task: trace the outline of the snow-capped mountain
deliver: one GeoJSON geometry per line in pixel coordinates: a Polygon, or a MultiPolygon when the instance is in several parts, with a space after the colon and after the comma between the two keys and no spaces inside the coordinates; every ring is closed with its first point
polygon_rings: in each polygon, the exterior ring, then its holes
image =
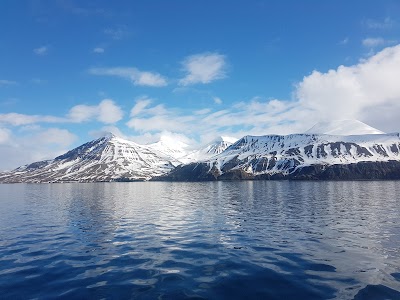
{"type": "Polygon", "coordinates": [[[204,146],[197,150],[191,152],[185,156],[178,159],[185,164],[198,161],[202,161],[210,158],[221,153],[238,140],[236,138],[224,136],[220,136],[204,146]]]}
{"type": "Polygon", "coordinates": [[[167,135],[163,135],[158,142],[146,145],[150,148],[163,153],[178,160],[179,160],[183,157],[184,157],[190,153],[189,146],[189,145],[172,137],[167,135]]]}
{"type": "Polygon", "coordinates": [[[52,160],[41,161],[20,167],[10,172],[0,173],[0,182],[61,182],[76,181],[83,182],[106,181],[163,180],[191,181],[196,180],[268,179],[400,179],[400,137],[398,133],[386,134],[361,122],[345,120],[317,124],[304,134],[251,136],[246,136],[236,141],[232,138],[220,137],[199,150],[189,152],[190,147],[184,143],[176,141],[172,138],[165,138],[151,145],[142,145],[119,138],[111,134],[80,146],[52,160]],[[333,132],[337,134],[325,134],[333,132]]]}
{"type": "MultiPolygon", "coordinates": [[[[366,129],[373,134],[348,135],[344,136],[321,134],[295,134],[283,136],[277,135],[255,136],[245,136],[216,156],[205,160],[178,167],[165,177],[169,180],[213,180],[217,179],[290,178],[322,178],[324,177],[338,179],[342,176],[356,179],[369,178],[400,178],[400,134],[385,134],[366,126],[360,126],[355,129],[342,127],[335,129],[334,125],[338,124],[343,125],[343,121],[337,123],[314,126],[313,128],[325,128],[335,132],[348,132],[357,133],[366,129]],[[340,166],[342,175],[335,176],[326,174],[337,171],[338,166],[340,166]],[[357,166],[358,170],[349,170],[357,166]],[[369,173],[367,165],[369,165],[371,173],[369,173]]],[[[358,126],[362,122],[352,122],[358,126]]]]}
{"type": "Polygon", "coordinates": [[[146,146],[143,146],[130,141],[119,138],[109,133],[108,135],[80,146],[52,160],[41,161],[20,167],[10,172],[0,173],[0,182],[57,182],[76,181],[83,182],[106,181],[145,180],[164,174],[172,170],[179,162],[173,158],[163,153],[146,146]]]}

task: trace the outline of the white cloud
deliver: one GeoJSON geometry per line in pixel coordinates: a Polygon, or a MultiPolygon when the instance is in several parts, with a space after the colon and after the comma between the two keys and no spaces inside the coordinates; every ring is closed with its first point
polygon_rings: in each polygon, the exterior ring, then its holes
{"type": "Polygon", "coordinates": [[[368,19],[364,22],[367,27],[371,29],[381,29],[379,30],[385,29],[389,29],[393,27],[396,23],[394,20],[389,17],[387,17],[382,21],[380,21],[372,19],[368,19]]]}
{"type": "Polygon", "coordinates": [[[5,86],[16,85],[17,83],[16,81],[1,79],[0,82],[0,86],[5,86]]]}
{"type": "Polygon", "coordinates": [[[167,85],[166,80],[166,79],[159,74],[148,72],[138,72],[137,75],[132,77],[132,81],[133,81],[135,85],[144,86],[154,86],[158,87],[159,86],[163,86],[167,85]]]}
{"type": "Polygon", "coordinates": [[[141,71],[136,68],[124,67],[116,67],[114,68],[93,68],[89,69],[89,73],[93,75],[108,76],[115,76],[131,80],[135,86],[143,86],[162,87],[167,85],[167,79],[158,73],[145,71],[141,71]]]}
{"type": "Polygon", "coordinates": [[[206,84],[216,80],[225,78],[227,65],[225,56],[217,53],[203,53],[190,56],[184,59],[182,63],[184,72],[186,73],[186,76],[180,80],[179,79],[179,84],[184,86],[201,83],[206,84]]]}
{"type": "Polygon", "coordinates": [[[5,114],[0,114],[0,123],[16,126],[31,124],[42,122],[49,123],[54,123],[66,121],[64,120],[66,119],[53,116],[37,115],[30,115],[15,113],[7,113],[5,114]]]}
{"type": "Polygon", "coordinates": [[[97,47],[92,50],[93,52],[94,53],[101,54],[105,52],[105,49],[101,47],[97,47]]]}
{"type": "Polygon", "coordinates": [[[44,115],[30,115],[15,113],[0,114],[0,124],[5,124],[15,126],[21,126],[42,123],[78,123],[90,121],[94,119],[105,124],[112,124],[117,122],[122,119],[123,115],[122,109],[114,103],[114,101],[110,99],[104,99],[97,105],[77,105],[71,108],[66,117],[60,117],[44,115]]]}
{"type": "Polygon", "coordinates": [[[386,44],[385,43],[385,39],[379,37],[377,38],[366,38],[362,40],[362,45],[366,47],[372,48],[386,44]]]}
{"type": "Polygon", "coordinates": [[[71,122],[79,122],[77,123],[89,121],[95,118],[99,121],[106,124],[112,124],[117,122],[122,119],[123,115],[122,109],[118,106],[110,99],[104,99],[97,105],[78,105],[71,108],[69,112],[68,117],[71,122]]]}
{"type": "Polygon", "coordinates": [[[10,134],[11,134],[9,129],[5,128],[1,128],[0,126],[0,145],[5,143],[8,142],[9,138],[10,138],[10,134]]]}
{"type": "Polygon", "coordinates": [[[142,97],[137,100],[136,99],[136,103],[134,106],[131,110],[130,115],[131,117],[134,116],[138,115],[147,107],[152,103],[152,100],[150,98],[146,97],[142,97]]]}
{"type": "Polygon", "coordinates": [[[258,97],[215,111],[206,108],[192,112],[167,107],[148,103],[140,111],[140,118],[135,115],[126,125],[139,133],[151,132],[154,136],[163,130],[184,134],[193,138],[200,136],[200,140],[209,140],[217,135],[240,136],[251,134],[255,135],[301,133],[308,129],[317,122],[324,120],[345,119],[358,119],[370,125],[387,132],[400,130],[398,123],[398,116],[400,112],[400,86],[397,81],[400,76],[400,45],[387,48],[375,55],[352,66],[342,66],[324,73],[316,71],[305,77],[297,84],[293,93],[294,97],[292,101],[284,101],[276,99],[265,99],[258,97]]]}
{"type": "Polygon", "coordinates": [[[181,132],[182,130],[181,126],[185,123],[180,117],[176,116],[172,119],[166,115],[157,115],[153,116],[138,118],[133,118],[125,124],[129,127],[135,130],[142,133],[147,132],[151,132],[165,130],[176,132],[181,132]]]}
{"type": "Polygon", "coordinates": [[[77,123],[88,121],[94,118],[98,113],[98,106],[81,105],[77,105],[73,107],[72,107],[69,112],[68,114],[68,118],[77,123]]]}
{"type": "Polygon", "coordinates": [[[106,124],[112,124],[117,122],[122,119],[123,115],[123,112],[121,108],[115,104],[112,100],[108,99],[104,99],[98,106],[98,121],[102,122],[106,124]]]}
{"type": "Polygon", "coordinates": [[[195,115],[204,115],[210,113],[212,110],[208,108],[203,109],[197,110],[193,112],[195,115]]]}
{"type": "MultiPolygon", "coordinates": [[[[373,49],[379,47],[380,47],[397,44],[396,43],[398,42],[395,40],[391,40],[385,39],[381,37],[376,37],[374,38],[370,37],[362,40],[362,45],[367,48],[373,49]]],[[[374,51],[370,51],[369,55],[371,55],[375,54],[374,51]]]]}
{"type": "MultiPolygon", "coordinates": [[[[163,104],[156,105],[151,107],[149,107],[150,102],[147,98],[136,103],[131,112],[132,118],[125,124],[130,128],[142,133],[151,131],[151,132],[164,130],[174,132],[182,132],[182,127],[180,126],[185,126],[187,122],[190,122],[191,120],[195,120],[195,117],[191,115],[180,115],[177,109],[166,109],[163,104]],[[139,118],[139,112],[141,116],[139,118]]],[[[192,128],[190,125],[186,129],[192,128]]]]}
{"type": "Polygon", "coordinates": [[[222,100],[218,97],[214,97],[213,99],[215,104],[222,104],[222,100]]]}
{"type": "Polygon", "coordinates": [[[47,54],[49,49],[49,47],[47,46],[43,46],[33,49],[33,51],[36,55],[43,56],[47,54]]]}
{"type": "Polygon", "coordinates": [[[36,134],[36,140],[38,140],[46,144],[53,144],[58,145],[63,147],[67,147],[77,140],[76,136],[65,129],[54,128],[50,128],[36,134]]]}
{"type": "Polygon", "coordinates": [[[297,87],[296,94],[302,107],[312,110],[322,118],[332,119],[333,118],[355,118],[379,126],[378,129],[387,130],[390,128],[396,130],[397,119],[391,119],[384,115],[379,116],[380,121],[376,123],[376,112],[380,111],[386,107],[391,106],[399,113],[400,99],[400,86],[397,79],[400,78],[400,45],[387,48],[366,60],[362,60],[359,64],[350,67],[340,66],[335,70],[331,70],[325,73],[315,71],[309,76],[305,77],[301,83],[297,87]]]}
{"type": "MultiPolygon", "coordinates": [[[[41,129],[40,128],[33,131],[23,132],[17,135],[8,130],[6,132],[6,139],[1,143],[0,141],[0,157],[7,157],[7,159],[0,160],[0,170],[9,170],[25,164],[47,159],[51,159],[67,151],[77,139],[77,137],[66,129],[53,128],[41,129]]],[[[0,136],[2,131],[0,128],[0,136]]]]}

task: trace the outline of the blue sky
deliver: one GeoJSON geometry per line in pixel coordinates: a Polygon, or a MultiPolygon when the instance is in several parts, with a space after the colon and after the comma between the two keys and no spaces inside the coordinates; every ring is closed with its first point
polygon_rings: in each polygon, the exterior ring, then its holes
{"type": "Polygon", "coordinates": [[[305,131],[317,121],[342,118],[356,118],[384,131],[399,131],[400,93],[399,86],[400,1],[214,1],[108,1],[44,0],[18,1],[0,1],[0,24],[2,28],[0,43],[0,155],[11,158],[0,163],[0,170],[14,167],[32,161],[51,157],[109,131],[140,143],[154,142],[164,133],[189,143],[202,143],[220,134],[238,137],[247,134],[285,134],[305,131]]]}

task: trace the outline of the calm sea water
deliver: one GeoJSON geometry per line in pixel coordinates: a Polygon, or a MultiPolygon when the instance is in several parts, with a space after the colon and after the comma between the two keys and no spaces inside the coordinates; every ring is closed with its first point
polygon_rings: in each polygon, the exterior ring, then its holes
{"type": "Polygon", "coordinates": [[[49,299],[54,298],[77,299],[178,299],[182,298],[235,299],[400,299],[400,182],[329,182],[250,181],[246,182],[172,183],[145,182],[141,183],[47,184],[28,184],[0,185],[0,299],[49,299]]]}

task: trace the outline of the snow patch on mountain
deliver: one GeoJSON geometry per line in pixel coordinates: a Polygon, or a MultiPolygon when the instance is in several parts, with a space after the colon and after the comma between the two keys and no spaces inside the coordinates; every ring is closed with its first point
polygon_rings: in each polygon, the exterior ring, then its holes
{"type": "Polygon", "coordinates": [[[318,164],[322,165],[345,164],[372,161],[374,162],[379,161],[400,160],[400,139],[399,134],[373,134],[348,136],[308,134],[294,134],[285,136],[274,135],[260,136],[246,136],[239,140],[223,152],[212,159],[209,160],[210,168],[215,167],[218,171],[222,173],[228,170],[238,168],[254,174],[261,174],[266,173],[270,174],[279,173],[287,174],[294,171],[298,168],[318,164]]]}
{"type": "Polygon", "coordinates": [[[181,141],[180,141],[173,137],[168,135],[163,135],[158,142],[146,145],[150,148],[163,153],[178,160],[190,153],[189,146],[189,145],[181,141]]]}

